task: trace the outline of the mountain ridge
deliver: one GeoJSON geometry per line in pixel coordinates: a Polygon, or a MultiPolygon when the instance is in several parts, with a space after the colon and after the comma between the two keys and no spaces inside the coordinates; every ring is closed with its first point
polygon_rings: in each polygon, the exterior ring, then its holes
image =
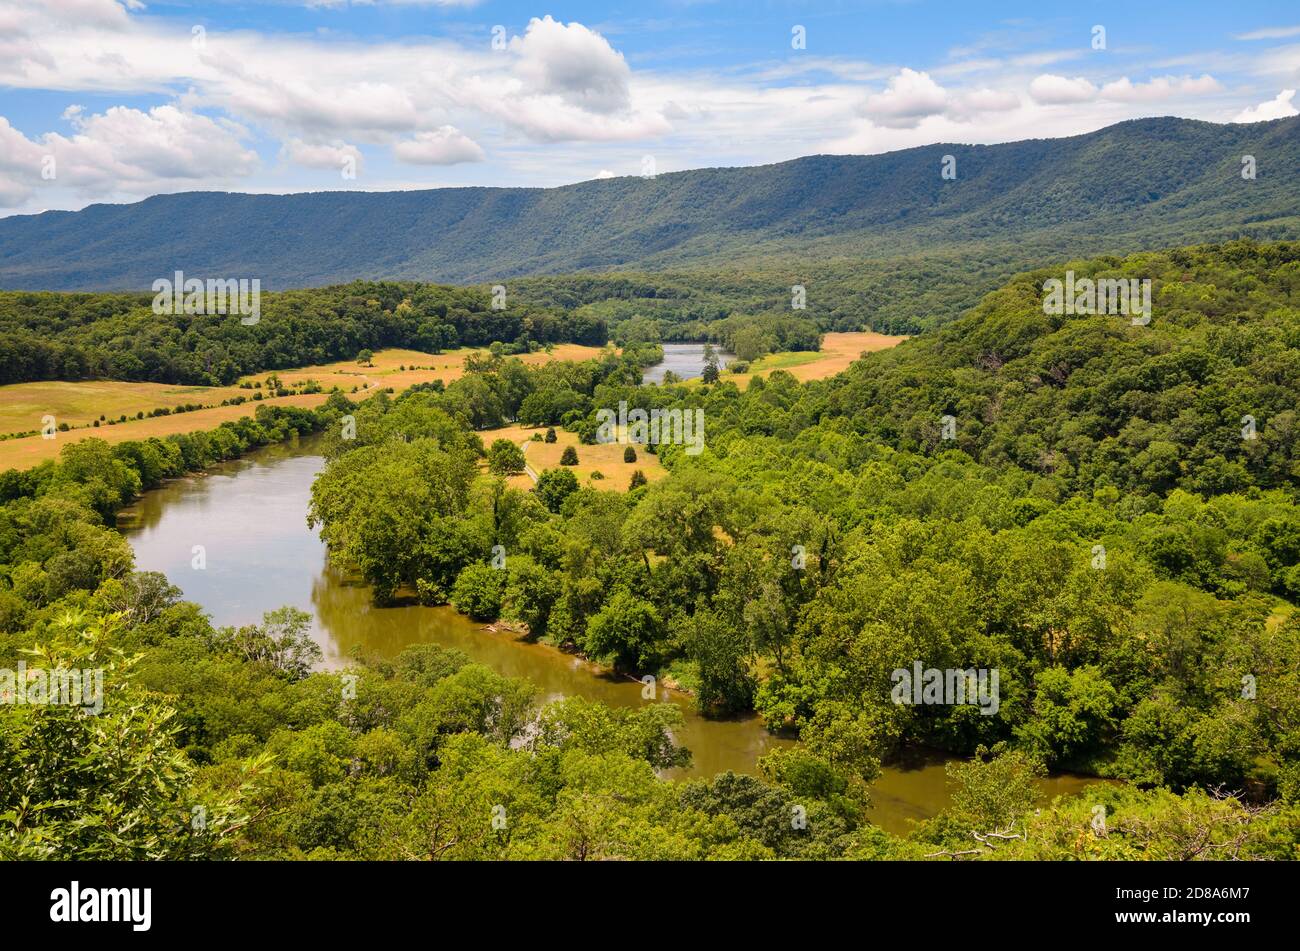
{"type": "Polygon", "coordinates": [[[989,241],[1031,252],[1072,236],[1084,247],[1103,237],[1118,251],[1250,234],[1268,238],[1300,237],[1300,180],[1277,172],[1300,168],[1300,117],[1230,126],[1173,118],[1130,120],[1082,135],[987,145],[935,144],[873,155],[813,155],[767,165],[694,169],[641,178],[596,179],[553,188],[478,186],[388,192],[324,191],[274,195],[203,191],[156,195],[131,204],[94,204],[76,212],[58,211],[0,219],[0,287],[10,289],[91,290],[141,289],[178,269],[194,275],[260,277],[265,289],[325,285],[361,278],[473,283],[582,271],[709,269],[777,259],[885,259],[989,241]],[[1252,182],[1240,178],[1241,155],[1255,154],[1260,176],[1252,182]],[[939,177],[944,155],[956,158],[956,181],[939,177]]]}

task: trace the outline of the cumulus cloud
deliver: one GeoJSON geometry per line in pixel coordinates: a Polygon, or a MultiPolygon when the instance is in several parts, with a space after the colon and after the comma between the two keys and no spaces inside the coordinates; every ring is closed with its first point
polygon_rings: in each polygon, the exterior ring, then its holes
{"type": "Polygon", "coordinates": [[[1124,103],[1139,103],[1160,101],[1178,97],[1193,97],[1222,91],[1221,84],[1207,73],[1199,77],[1185,76],[1167,76],[1136,83],[1125,76],[1098,87],[1084,77],[1068,78],[1052,74],[1041,74],[1030,83],[1029,92],[1034,101],[1043,105],[1056,105],[1086,102],[1095,99],[1124,103]]]}
{"type": "Polygon", "coordinates": [[[397,143],[393,150],[396,157],[401,161],[412,164],[435,165],[451,165],[466,162],[478,162],[486,158],[483,149],[474,141],[453,126],[446,125],[434,130],[419,133],[412,139],[397,143]]]}
{"type": "Polygon", "coordinates": [[[358,173],[362,171],[363,159],[361,151],[355,146],[340,140],[324,143],[313,143],[294,138],[283,143],[280,152],[280,157],[300,166],[340,171],[346,168],[358,173]]]}
{"type": "Polygon", "coordinates": [[[1069,78],[1052,74],[1041,74],[1031,81],[1029,88],[1030,95],[1037,103],[1052,105],[1085,102],[1095,97],[1098,89],[1084,77],[1069,78]]]}
{"type": "Polygon", "coordinates": [[[1291,103],[1296,94],[1296,89],[1283,89],[1275,98],[1255,106],[1246,108],[1237,115],[1233,121],[1240,123],[1246,123],[1263,121],[1296,116],[1300,111],[1291,103]]]}
{"type": "Polygon", "coordinates": [[[890,128],[914,128],[925,118],[943,113],[949,108],[949,95],[946,90],[933,80],[928,73],[903,68],[897,75],[890,79],[884,91],[867,97],[862,110],[876,124],[890,128]]]}
{"type": "Polygon", "coordinates": [[[111,107],[102,113],[87,115],[78,107],[71,107],[64,112],[76,131],[70,136],[50,132],[34,142],[0,118],[0,192],[9,208],[40,184],[54,183],[90,197],[120,191],[142,195],[192,186],[198,182],[231,181],[250,175],[258,166],[257,154],[243,145],[247,130],[232,122],[184,111],[174,105],[163,105],[144,111],[126,107],[111,107]]]}
{"type": "Polygon", "coordinates": [[[630,106],[629,82],[630,70],[622,55],[613,49],[603,36],[576,22],[565,25],[547,16],[530,20],[523,37],[512,37],[508,48],[519,57],[516,73],[531,89],[543,95],[555,95],[571,105],[597,113],[625,112],[630,106]]]}
{"type": "Polygon", "coordinates": [[[875,126],[892,129],[915,129],[926,119],[941,116],[959,122],[971,121],[983,113],[1014,111],[1020,104],[1020,97],[1013,92],[982,87],[961,91],[952,91],[940,85],[926,72],[904,68],[888,81],[885,91],[868,96],[860,110],[875,126]]]}
{"type": "MultiPolygon", "coordinates": [[[[1081,63],[1074,78],[1042,72],[1085,53],[1037,48],[998,59],[935,61],[902,68],[843,58],[789,57],[788,61],[635,69],[605,34],[587,25],[544,16],[532,20],[501,49],[492,49],[487,31],[460,41],[414,33],[399,39],[209,27],[203,43],[191,43],[191,18],[160,7],[142,14],[137,0],[0,0],[0,88],[68,93],[50,115],[85,93],[100,115],[69,111],[59,134],[0,126],[0,202],[71,206],[75,196],[131,195],[189,187],[293,187],[295,168],[338,168],[346,158],[369,158],[372,187],[420,187],[422,178],[383,178],[391,168],[460,164],[455,180],[551,184],[588,178],[592,169],[627,169],[647,151],[672,167],[772,162],[818,151],[875,152],[946,140],[989,142],[1090,131],[1117,120],[1162,112],[1215,120],[1273,94],[1295,68],[1291,47],[1274,47],[1251,60],[1264,87],[1231,82],[1235,102],[1209,75],[1103,78],[1081,63]],[[271,182],[248,178],[258,166],[245,127],[278,144],[282,165],[271,182]],[[58,160],[58,185],[48,198],[38,168],[47,153],[58,160]],[[127,95],[138,108],[117,112],[97,103],[127,95]],[[491,159],[491,172],[473,167],[491,159]],[[141,103],[167,102],[146,111],[141,103]]],[[[1294,114],[1295,106],[1284,96],[1242,112],[1241,122],[1294,114]]],[[[1163,67],[1192,70],[1191,57],[1163,67]]]]}
{"type": "Polygon", "coordinates": [[[1133,83],[1127,77],[1102,85],[1100,92],[1101,99],[1125,102],[1157,101],[1179,96],[1208,94],[1221,91],[1222,87],[1212,76],[1205,74],[1197,78],[1189,77],[1159,77],[1144,83],[1133,83]]]}

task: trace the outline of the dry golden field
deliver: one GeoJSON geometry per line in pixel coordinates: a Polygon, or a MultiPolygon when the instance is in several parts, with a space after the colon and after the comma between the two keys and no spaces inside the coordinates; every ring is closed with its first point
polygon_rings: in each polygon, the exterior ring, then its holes
{"type": "Polygon", "coordinates": [[[909,338],[905,336],[893,336],[872,332],[833,332],[824,335],[822,349],[816,352],[788,352],[769,355],[753,362],[750,371],[741,375],[723,371],[722,379],[736,383],[743,390],[754,376],[765,376],[778,369],[785,370],[801,381],[827,378],[843,371],[865,353],[889,349],[909,338]]]}
{"type": "MultiPolygon", "coordinates": [[[[258,405],[320,406],[330,390],[336,385],[345,391],[391,387],[398,391],[413,385],[440,379],[448,383],[462,376],[466,355],[487,352],[481,349],[463,349],[436,355],[401,349],[376,352],[372,366],[362,367],[353,360],[280,371],[266,371],[244,377],[239,382],[265,382],[274,372],[284,384],[293,387],[314,379],[325,392],[251,401],[254,390],[231,387],[176,386],[167,384],[108,381],[22,383],[0,387],[0,434],[40,430],[45,414],[75,427],[48,440],[38,435],[0,441],[0,470],[11,468],[25,469],[57,457],[64,444],[94,435],[111,443],[211,429],[223,422],[253,415],[258,405]],[[102,414],[109,419],[184,404],[208,404],[206,409],[91,428],[83,428],[102,414]],[[251,400],[238,406],[219,406],[221,400],[242,395],[251,400]]],[[[554,346],[552,353],[540,352],[521,356],[525,362],[536,365],[554,360],[584,360],[599,355],[600,348],[566,344],[554,346]]]]}
{"type": "MultiPolygon", "coordinates": [[[[351,360],[278,371],[274,371],[285,384],[293,386],[315,380],[326,392],[336,386],[349,394],[355,386],[359,391],[374,387],[393,387],[398,390],[439,379],[447,384],[462,377],[465,358],[472,353],[482,354],[488,352],[481,348],[466,348],[438,354],[431,354],[405,349],[393,349],[376,352],[370,365],[363,365],[351,360]]],[[[601,353],[601,348],[571,344],[559,344],[549,353],[542,351],[520,356],[524,363],[535,365],[555,361],[592,359],[601,353]]],[[[243,377],[240,382],[265,381],[271,370],[243,377]]]]}
{"type": "Polygon", "coordinates": [[[251,397],[250,391],[232,387],[183,386],[167,384],[112,381],[89,381],[81,382],[43,381],[0,386],[0,434],[40,430],[43,415],[53,415],[58,423],[66,422],[74,428],[86,425],[102,415],[113,421],[123,414],[133,418],[138,411],[148,412],[159,407],[173,408],[187,404],[218,404],[224,399],[240,395],[251,397]]]}
{"type": "MultiPolygon", "coordinates": [[[[45,414],[74,428],[49,440],[36,435],[0,441],[0,469],[30,467],[56,457],[66,443],[94,435],[111,443],[216,428],[220,423],[253,415],[258,404],[312,407],[324,402],[329,390],[337,386],[347,393],[390,387],[397,391],[441,378],[447,384],[463,375],[465,356],[482,350],[463,349],[434,355],[401,348],[376,352],[371,365],[361,366],[355,360],[248,375],[238,382],[264,382],[274,373],[290,388],[315,380],[326,393],[302,394],[232,406],[212,405],[235,396],[251,397],[255,391],[234,386],[208,387],[110,381],[20,383],[0,387],[0,434],[38,430],[45,414]],[[205,404],[211,408],[155,418],[131,419],[137,412],[186,404],[205,404]],[[125,424],[84,428],[102,414],[108,419],[129,416],[125,424]]],[[[572,468],[582,484],[625,492],[633,471],[640,468],[650,482],[667,474],[657,458],[637,446],[638,462],[630,464],[622,462],[623,444],[580,446],[573,434],[557,429],[559,443],[528,443],[524,453],[534,473],[557,466],[564,445],[575,445],[580,464],[572,468]],[[597,470],[605,479],[589,478],[597,470]]],[[[751,378],[783,368],[801,380],[821,379],[841,372],[864,353],[887,349],[908,338],[868,332],[826,334],[821,352],[774,354],[754,362],[750,373],[722,375],[744,389],[751,378]]],[[[601,348],[564,344],[520,358],[533,366],[554,360],[585,360],[600,355],[601,348]]],[[[522,444],[537,430],[510,427],[482,433],[487,446],[500,433],[522,444]]],[[[532,479],[525,475],[511,481],[521,487],[530,486],[532,479]]]]}
{"type": "MultiPolygon", "coordinates": [[[[649,483],[662,478],[668,474],[657,456],[649,453],[641,446],[635,446],[637,461],[629,464],[623,461],[624,445],[619,443],[600,445],[581,445],[576,434],[557,428],[557,443],[548,443],[531,440],[534,433],[544,436],[546,427],[510,426],[478,432],[486,449],[497,439],[506,438],[523,447],[526,461],[533,474],[539,475],[544,469],[560,468],[560,456],[566,446],[574,446],[580,462],[571,468],[580,484],[598,489],[624,492],[628,490],[633,471],[641,470],[649,483]],[[600,472],[603,478],[591,479],[592,472],[600,472]]],[[[533,486],[533,475],[525,474],[508,480],[512,486],[525,489],[533,486]]]]}
{"type": "MultiPolygon", "coordinates": [[[[253,415],[258,405],[275,405],[313,407],[324,402],[328,394],[302,394],[232,406],[222,406],[175,415],[133,420],[113,426],[58,432],[54,439],[46,439],[39,435],[0,441],[0,471],[11,468],[28,469],[48,459],[56,459],[63,446],[81,439],[93,437],[102,439],[111,444],[152,437],[214,429],[222,423],[253,415]]],[[[3,395],[5,387],[0,389],[0,399],[3,395]]]]}

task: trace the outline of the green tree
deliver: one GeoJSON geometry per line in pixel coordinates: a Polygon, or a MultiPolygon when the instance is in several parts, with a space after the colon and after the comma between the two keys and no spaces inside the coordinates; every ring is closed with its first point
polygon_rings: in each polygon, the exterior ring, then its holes
{"type": "Polygon", "coordinates": [[[489,470],[494,474],[501,476],[511,476],[523,473],[526,467],[525,456],[522,450],[510,439],[497,439],[492,444],[488,452],[489,470]]]}
{"type": "Polygon", "coordinates": [[[634,596],[625,590],[619,590],[587,623],[583,646],[591,657],[621,670],[651,670],[661,656],[664,625],[659,611],[650,603],[634,596]]]}
{"type": "Polygon", "coordinates": [[[564,501],[579,488],[575,474],[570,469],[549,469],[543,471],[539,477],[535,489],[538,496],[549,511],[558,513],[564,501]]]}
{"type": "Polygon", "coordinates": [[[706,609],[680,621],[675,632],[676,637],[685,647],[688,656],[698,667],[697,703],[703,711],[717,713],[730,713],[752,709],[755,681],[747,665],[751,647],[742,631],[732,629],[718,613],[706,609]]]}
{"type": "MultiPolygon", "coordinates": [[[[82,673],[80,703],[5,703],[0,712],[0,860],[184,860],[222,857],[247,816],[241,811],[248,785],[266,766],[265,756],[248,760],[232,793],[201,801],[190,791],[195,766],[177,746],[176,709],[136,683],[138,659],[125,657],[115,644],[122,637],[122,615],[94,617],[78,612],[64,612],[44,632],[50,639],[26,652],[29,671],[75,670],[82,673]]],[[[16,689],[12,681],[0,688],[6,692],[16,689]]]]}
{"type": "Polygon", "coordinates": [[[946,776],[952,788],[953,810],[961,819],[984,832],[1005,828],[1031,809],[1040,798],[1038,780],[1047,773],[1041,761],[1022,751],[1008,749],[1003,743],[990,749],[981,746],[972,760],[963,762],[950,762],[945,767],[946,776]]]}
{"type": "Polygon", "coordinates": [[[510,558],[508,564],[508,579],[505,593],[506,615],[528,625],[530,636],[537,637],[545,635],[550,612],[561,593],[561,583],[558,575],[539,564],[527,555],[517,555],[510,558]]]}
{"type": "Polygon", "coordinates": [[[499,616],[503,597],[504,572],[483,563],[474,563],[465,567],[458,576],[451,592],[451,602],[458,610],[476,620],[493,620],[499,616]]]}
{"type": "Polygon", "coordinates": [[[285,606],[263,614],[263,625],[220,629],[212,640],[214,649],[231,651],[250,663],[265,664],[273,671],[294,680],[302,680],[322,658],[321,648],[309,634],[311,615],[291,606],[285,606]]]}

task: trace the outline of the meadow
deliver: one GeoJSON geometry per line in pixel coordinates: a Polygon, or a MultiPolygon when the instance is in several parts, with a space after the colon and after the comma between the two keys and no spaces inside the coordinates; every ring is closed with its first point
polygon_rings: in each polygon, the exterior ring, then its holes
{"type": "MultiPolygon", "coordinates": [[[[405,349],[379,350],[367,366],[351,360],[242,376],[236,385],[224,387],[188,386],[141,382],[103,381],[18,383],[0,387],[0,435],[33,433],[0,441],[0,469],[27,469],[58,456],[64,444],[92,435],[111,443],[211,429],[223,422],[252,416],[259,405],[314,407],[323,403],[335,386],[350,394],[391,387],[396,393],[418,384],[441,380],[448,384],[462,377],[467,356],[487,354],[484,348],[465,348],[434,354],[405,349]],[[322,391],[253,400],[253,395],[268,392],[267,380],[274,375],[288,390],[299,390],[315,382],[322,391]],[[47,414],[71,428],[48,440],[38,433],[47,414]],[[244,397],[244,404],[221,406],[222,400],[244,397]],[[176,413],[175,408],[194,404],[205,408],[176,413]],[[159,407],[172,411],[169,415],[148,416],[159,407]],[[108,424],[126,415],[126,421],[108,424]]],[[[601,353],[600,348],[565,343],[519,358],[531,366],[553,361],[589,359],[601,353]]]]}
{"type": "Polygon", "coordinates": [[[480,431],[486,449],[497,439],[509,439],[523,448],[526,463],[532,472],[512,477],[506,481],[514,488],[529,489],[534,484],[535,476],[548,469],[559,468],[561,455],[566,447],[573,446],[578,456],[578,464],[570,467],[581,485],[608,491],[627,492],[633,472],[640,470],[651,484],[668,474],[657,455],[649,453],[643,446],[634,446],[637,456],[636,462],[624,462],[625,445],[618,443],[581,445],[577,435],[561,428],[556,428],[556,443],[533,440],[534,434],[544,436],[547,428],[516,426],[480,431]]]}
{"type": "Polygon", "coordinates": [[[750,379],[756,376],[766,376],[777,370],[785,370],[802,382],[828,378],[844,370],[863,354],[892,348],[908,338],[904,335],[888,335],[870,331],[856,332],[833,332],[824,334],[820,351],[798,351],[773,353],[752,361],[748,373],[724,373],[723,378],[735,383],[742,389],[747,387],[750,379]]]}

